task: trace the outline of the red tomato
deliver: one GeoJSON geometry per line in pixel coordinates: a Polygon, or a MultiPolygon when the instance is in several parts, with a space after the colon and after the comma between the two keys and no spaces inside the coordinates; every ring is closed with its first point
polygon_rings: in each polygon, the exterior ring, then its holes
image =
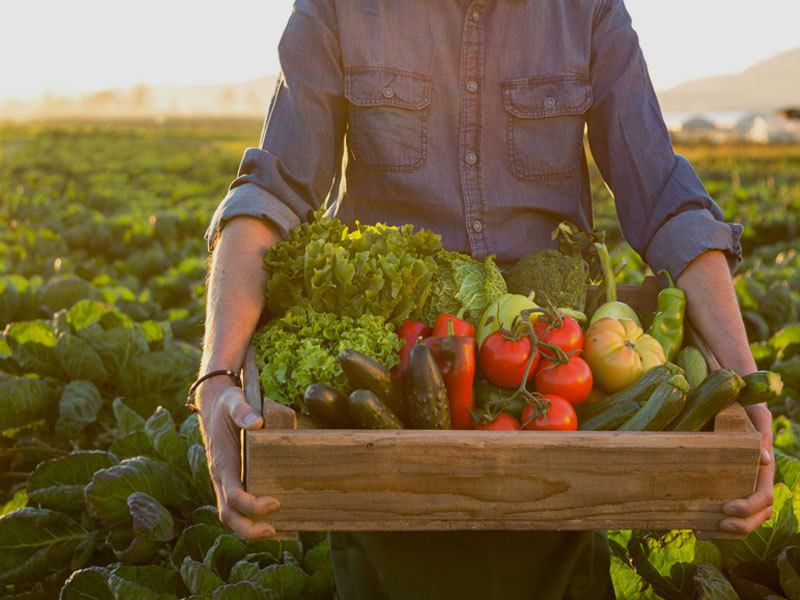
{"type": "Polygon", "coordinates": [[[579,405],[587,399],[592,389],[593,379],[591,370],[587,362],[577,355],[571,355],[566,363],[558,365],[546,359],[542,360],[541,364],[535,376],[534,383],[536,391],[542,394],[555,394],[563,398],[573,405],[579,405]]]}
{"type": "Polygon", "coordinates": [[[474,429],[477,430],[521,430],[521,423],[512,415],[506,412],[501,412],[494,420],[488,423],[484,423],[476,422],[474,429]]]}
{"type": "Polygon", "coordinates": [[[572,405],[563,398],[559,396],[551,394],[542,395],[543,400],[550,403],[545,414],[535,418],[536,410],[535,406],[529,404],[524,407],[521,416],[521,421],[525,430],[538,430],[571,431],[577,430],[578,423],[576,413],[572,405]]]}
{"type": "MultiPolygon", "coordinates": [[[[478,365],[480,370],[489,381],[501,387],[510,388],[518,388],[522,382],[526,366],[532,351],[532,342],[527,336],[516,340],[509,337],[501,331],[497,331],[490,334],[484,341],[480,348],[478,356],[478,365]]],[[[533,379],[540,357],[538,350],[533,350],[534,356],[526,382],[533,379]]]]}
{"type": "MultiPolygon", "coordinates": [[[[539,340],[560,347],[565,353],[576,352],[577,355],[582,351],[584,340],[583,331],[579,323],[571,317],[566,316],[561,318],[561,327],[554,327],[555,323],[551,323],[544,317],[540,317],[534,325],[534,330],[536,335],[539,340]]],[[[541,354],[545,357],[550,357],[552,353],[545,348],[540,348],[541,354]]]]}

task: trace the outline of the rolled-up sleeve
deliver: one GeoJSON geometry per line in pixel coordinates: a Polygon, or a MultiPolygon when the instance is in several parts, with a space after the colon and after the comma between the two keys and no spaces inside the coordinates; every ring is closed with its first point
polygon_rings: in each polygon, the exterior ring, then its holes
{"type": "Polygon", "coordinates": [[[597,164],[614,197],[619,221],[626,240],[655,272],[666,268],[674,278],[678,276],[692,260],[707,250],[722,250],[727,256],[733,273],[741,261],[741,224],[725,223],[721,209],[710,196],[689,162],[674,152],[635,32],[623,0],[605,0],[600,3],[594,20],[591,67],[593,102],[587,117],[591,150],[597,164]]]}
{"type": "Polygon", "coordinates": [[[246,148],[236,179],[214,213],[205,235],[211,251],[224,224],[236,216],[250,216],[271,220],[285,238],[290,230],[306,218],[308,211],[318,209],[324,202],[341,162],[347,109],[343,94],[343,75],[334,2],[330,0],[296,0],[292,13],[279,45],[281,71],[267,112],[259,148],[246,148]]]}

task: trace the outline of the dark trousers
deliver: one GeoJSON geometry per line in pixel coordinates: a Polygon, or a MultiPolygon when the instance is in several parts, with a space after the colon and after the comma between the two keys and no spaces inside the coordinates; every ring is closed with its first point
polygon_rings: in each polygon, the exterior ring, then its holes
{"type": "Polygon", "coordinates": [[[550,532],[457,531],[447,532],[330,532],[332,559],[339,596],[341,600],[511,600],[613,600],[615,596],[610,580],[608,547],[605,532],[550,532]]]}

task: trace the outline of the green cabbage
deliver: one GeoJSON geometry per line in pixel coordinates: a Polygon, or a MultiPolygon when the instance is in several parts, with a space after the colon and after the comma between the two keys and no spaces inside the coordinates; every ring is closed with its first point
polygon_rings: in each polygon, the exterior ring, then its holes
{"type": "Polygon", "coordinates": [[[355,319],[330,313],[321,313],[301,307],[293,307],[283,317],[273,320],[257,331],[253,338],[260,374],[260,379],[265,396],[281,403],[305,410],[301,401],[305,388],[312,383],[322,383],[341,393],[349,391],[340,366],[336,358],[341,349],[353,349],[374,359],[388,368],[395,366],[399,361],[399,351],[402,345],[392,326],[386,323],[382,317],[365,314],[355,319]]]}
{"type": "Polygon", "coordinates": [[[432,290],[423,310],[422,319],[431,324],[439,314],[446,313],[456,315],[460,313],[468,321],[477,324],[486,307],[507,292],[506,283],[492,256],[488,257],[482,262],[460,253],[442,250],[435,258],[437,268],[433,281],[432,290]]]}

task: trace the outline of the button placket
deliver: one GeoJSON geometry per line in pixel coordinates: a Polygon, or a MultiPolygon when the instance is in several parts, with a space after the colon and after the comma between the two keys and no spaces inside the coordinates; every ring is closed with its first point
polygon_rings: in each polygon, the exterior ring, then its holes
{"type": "Polygon", "coordinates": [[[483,12],[486,0],[473,0],[467,8],[462,35],[461,60],[461,78],[462,84],[460,126],[461,174],[466,231],[472,255],[480,259],[491,252],[485,234],[484,206],[485,202],[483,190],[480,155],[482,122],[482,94],[478,93],[483,75],[483,12]]]}

